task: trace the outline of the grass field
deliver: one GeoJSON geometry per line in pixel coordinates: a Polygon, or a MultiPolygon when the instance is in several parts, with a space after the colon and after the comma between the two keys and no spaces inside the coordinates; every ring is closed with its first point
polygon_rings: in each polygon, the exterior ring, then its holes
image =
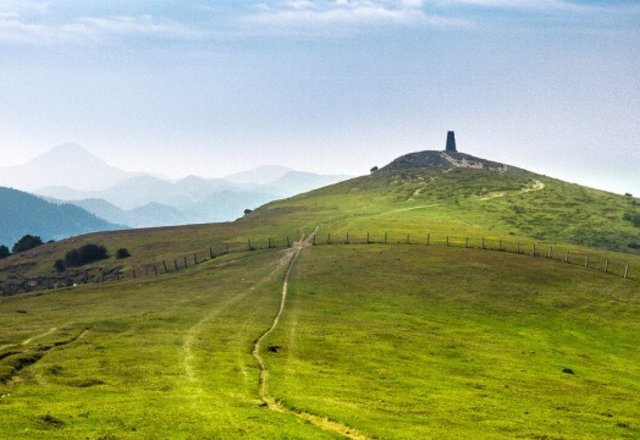
{"type": "Polygon", "coordinates": [[[87,285],[0,298],[0,439],[62,439],[341,438],[337,431],[364,438],[476,438],[583,439],[640,438],[640,355],[636,349],[640,325],[640,285],[637,278],[640,256],[629,244],[638,241],[638,229],[621,217],[638,205],[637,199],[600,192],[515,169],[498,172],[477,168],[388,170],[264,206],[238,222],[94,234],[50,244],[0,262],[0,279],[52,275],[52,263],[68,250],[89,243],[128,248],[133,257],[122,261],[111,258],[87,268],[131,270],[147,263],[206,253],[213,246],[218,257],[176,272],[131,280],[87,285]],[[284,279],[293,251],[287,248],[247,251],[248,239],[260,249],[270,236],[278,247],[318,227],[318,245],[303,249],[288,279],[288,295],[278,324],[261,342],[260,356],[268,370],[268,396],[281,403],[270,405],[258,389],[261,368],[252,354],[256,340],[271,327],[281,303],[284,279]],[[579,264],[586,254],[592,257],[590,269],[552,259],[478,249],[482,236],[490,243],[526,243],[528,253],[535,242],[544,253],[551,245],[559,252],[569,248],[579,264]],[[621,278],[621,262],[631,263],[632,279],[621,278]],[[362,243],[367,233],[377,243],[389,232],[388,245],[362,243]],[[442,245],[445,235],[455,236],[456,247],[442,245]],[[611,260],[611,275],[601,272],[605,257],[611,260]],[[427,233],[440,245],[424,246],[427,233]],[[473,244],[468,250],[459,245],[468,236],[473,244]],[[228,242],[236,252],[219,255],[228,242]],[[326,245],[329,233],[338,244],[326,245]]]}

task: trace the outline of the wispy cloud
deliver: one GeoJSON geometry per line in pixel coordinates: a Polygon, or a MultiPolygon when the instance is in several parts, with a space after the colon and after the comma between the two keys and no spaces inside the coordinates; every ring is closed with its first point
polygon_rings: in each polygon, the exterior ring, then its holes
{"type": "Polygon", "coordinates": [[[467,26],[469,22],[461,19],[426,13],[423,0],[283,0],[267,3],[257,4],[255,13],[245,17],[245,21],[258,25],[311,27],[326,25],[347,25],[351,26],[382,25],[397,25],[408,26],[425,25],[446,27],[451,26],[467,26]]]}
{"type": "Polygon", "coordinates": [[[0,42],[31,44],[47,44],[99,42],[109,41],[115,38],[134,37],[143,37],[161,39],[184,39],[198,37],[200,33],[186,25],[170,20],[156,18],[148,15],[136,16],[90,17],[81,17],[67,23],[52,23],[47,21],[29,20],[23,18],[17,13],[6,12],[0,14],[0,42]]]}
{"type": "Polygon", "coordinates": [[[554,11],[576,13],[640,13],[640,5],[623,3],[610,2],[602,4],[598,4],[591,2],[582,2],[566,0],[434,0],[432,4],[442,7],[460,6],[460,5],[484,8],[494,8],[518,10],[543,11],[554,11]]]}

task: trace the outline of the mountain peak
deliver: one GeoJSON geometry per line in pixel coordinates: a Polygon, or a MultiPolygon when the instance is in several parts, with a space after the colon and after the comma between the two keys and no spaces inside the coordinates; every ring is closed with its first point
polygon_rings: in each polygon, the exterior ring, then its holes
{"type": "Polygon", "coordinates": [[[507,169],[506,165],[473,156],[468,154],[450,151],[443,151],[425,150],[404,155],[397,158],[381,169],[393,171],[398,170],[421,168],[464,168],[489,169],[499,171],[503,171],[507,169]]]}

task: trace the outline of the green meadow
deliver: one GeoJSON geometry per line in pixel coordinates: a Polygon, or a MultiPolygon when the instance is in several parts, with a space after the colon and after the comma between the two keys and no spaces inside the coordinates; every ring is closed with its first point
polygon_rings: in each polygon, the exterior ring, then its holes
{"type": "Polygon", "coordinates": [[[53,262],[69,250],[90,242],[130,250],[131,259],[108,259],[84,269],[120,268],[126,280],[0,297],[0,438],[22,439],[293,438],[451,438],[600,439],[640,437],[640,355],[636,348],[640,325],[640,255],[634,244],[640,241],[638,229],[622,217],[638,207],[638,199],[593,190],[513,168],[503,171],[462,168],[390,169],[263,206],[236,222],[102,233],[52,243],[0,262],[0,279],[53,275],[53,262]],[[285,276],[289,267],[288,292],[279,322],[262,343],[260,353],[268,370],[268,393],[279,405],[268,405],[258,390],[260,368],[252,354],[255,342],[271,326],[280,307],[285,276]],[[131,280],[131,273],[149,263],[181,259],[199,253],[204,260],[185,269],[131,280]],[[294,264],[287,243],[317,230],[316,245],[303,248],[294,264]],[[539,257],[553,247],[554,258],[534,258],[529,255],[535,242],[539,257]],[[624,264],[631,265],[630,278],[621,277],[624,264]],[[527,247],[521,255],[513,252],[517,242],[527,247]],[[603,261],[610,261],[611,274],[603,273],[603,261]],[[573,265],[562,261],[569,249],[573,265]],[[209,259],[208,248],[214,248],[216,257],[209,259]],[[266,249],[270,237],[277,249],[266,249]],[[509,252],[495,251],[500,242],[509,252]],[[479,249],[483,237],[489,249],[479,249]],[[589,255],[588,269],[580,262],[589,255]]]}

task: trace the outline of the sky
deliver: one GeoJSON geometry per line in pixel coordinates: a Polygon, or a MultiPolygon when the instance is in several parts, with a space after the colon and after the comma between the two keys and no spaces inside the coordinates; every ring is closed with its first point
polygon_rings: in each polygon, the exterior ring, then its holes
{"type": "Polygon", "coordinates": [[[165,0],[97,1],[75,0],[1,0],[0,5],[0,166],[19,164],[61,143],[74,142],[122,169],[153,172],[170,177],[193,175],[216,177],[268,163],[327,174],[363,174],[405,153],[427,149],[443,149],[447,130],[455,130],[460,151],[615,192],[640,192],[640,1],[516,0],[165,0]]]}

